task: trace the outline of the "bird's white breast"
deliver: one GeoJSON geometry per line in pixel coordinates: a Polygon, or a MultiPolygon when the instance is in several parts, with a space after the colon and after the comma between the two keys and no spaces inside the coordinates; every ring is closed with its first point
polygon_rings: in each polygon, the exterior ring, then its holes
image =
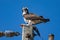
{"type": "Polygon", "coordinates": [[[24,18],[25,23],[28,23],[30,21],[24,18]]]}
{"type": "Polygon", "coordinates": [[[26,12],[25,13],[24,11],[22,15],[26,14],[26,12]]]}
{"type": "MultiPolygon", "coordinates": [[[[23,20],[24,18],[25,23],[28,23],[29,19],[28,21],[24,16],[23,20]]],[[[27,13],[25,12],[24,11],[22,15],[25,15],[27,13]]]]}

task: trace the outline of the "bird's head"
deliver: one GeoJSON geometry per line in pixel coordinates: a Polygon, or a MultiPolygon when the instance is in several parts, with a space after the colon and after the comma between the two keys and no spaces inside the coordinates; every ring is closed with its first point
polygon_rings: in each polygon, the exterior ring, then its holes
{"type": "Polygon", "coordinates": [[[21,15],[30,14],[28,12],[28,8],[27,7],[23,7],[22,10],[23,14],[21,15]]]}

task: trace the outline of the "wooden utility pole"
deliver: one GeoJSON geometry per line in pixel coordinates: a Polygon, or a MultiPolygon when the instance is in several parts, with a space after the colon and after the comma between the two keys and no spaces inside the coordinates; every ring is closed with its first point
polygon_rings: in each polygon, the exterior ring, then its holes
{"type": "Polygon", "coordinates": [[[22,40],[33,40],[33,26],[31,25],[24,24],[20,26],[22,26],[22,40]]]}
{"type": "Polygon", "coordinates": [[[54,40],[54,34],[49,34],[49,36],[48,40],[54,40]]]}

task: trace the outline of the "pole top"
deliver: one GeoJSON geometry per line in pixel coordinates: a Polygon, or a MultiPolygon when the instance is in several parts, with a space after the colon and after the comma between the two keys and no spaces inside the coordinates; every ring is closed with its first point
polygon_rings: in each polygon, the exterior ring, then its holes
{"type": "Polygon", "coordinates": [[[49,37],[52,37],[50,36],[54,37],[54,34],[49,34],[49,37]]]}
{"type": "Polygon", "coordinates": [[[20,24],[21,27],[25,27],[26,25],[26,27],[31,26],[35,27],[35,25],[24,24],[20,24]]]}

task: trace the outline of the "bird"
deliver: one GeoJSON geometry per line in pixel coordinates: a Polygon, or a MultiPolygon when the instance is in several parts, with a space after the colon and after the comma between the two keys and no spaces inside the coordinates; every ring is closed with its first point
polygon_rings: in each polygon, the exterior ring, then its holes
{"type": "Polygon", "coordinates": [[[4,31],[6,32],[4,33],[6,37],[10,37],[19,36],[21,34],[18,32],[14,32],[10,30],[6,30],[8,31],[4,31]]]}
{"type": "Polygon", "coordinates": [[[25,23],[34,25],[37,24],[41,23],[45,23],[49,21],[51,21],[47,18],[46,20],[43,16],[39,16],[33,13],[31,13],[29,12],[27,7],[23,7],[25,8],[22,8],[22,15],[25,22],[25,23]]]}
{"type": "Polygon", "coordinates": [[[33,27],[33,30],[34,36],[38,35],[40,37],[41,36],[39,30],[38,32],[38,28],[37,27],[33,27]],[[36,35],[34,32],[34,31],[37,33],[36,35]]]}

